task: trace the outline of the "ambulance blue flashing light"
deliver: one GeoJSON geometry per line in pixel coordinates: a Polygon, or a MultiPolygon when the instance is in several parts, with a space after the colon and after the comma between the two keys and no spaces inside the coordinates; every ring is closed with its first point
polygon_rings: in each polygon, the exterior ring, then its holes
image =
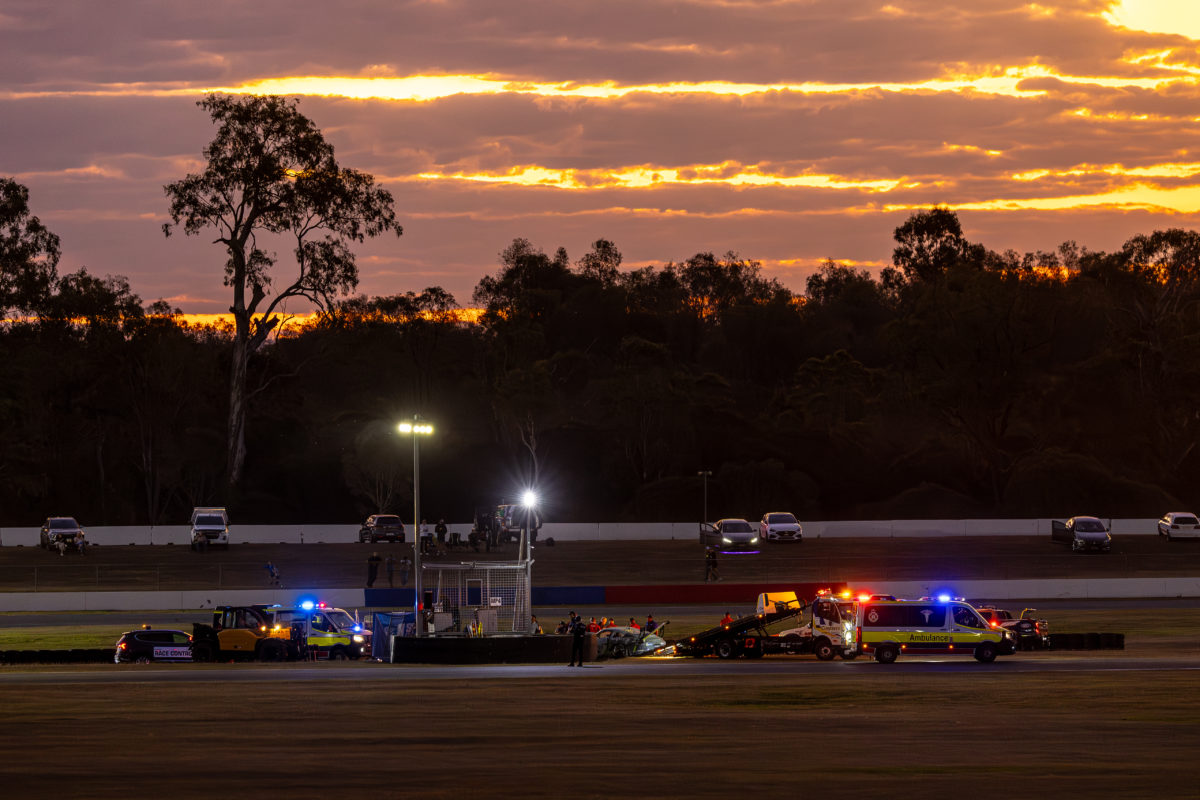
{"type": "Polygon", "coordinates": [[[949,602],[951,599],[951,595],[944,593],[942,593],[937,596],[937,600],[940,602],[949,602]]]}
{"type": "Polygon", "coordinates": [[[315,602],[311,600],[305,600],[300,603],[300,606],[303,610],[308,611],[312,610],[315,606],[315,602]]]}

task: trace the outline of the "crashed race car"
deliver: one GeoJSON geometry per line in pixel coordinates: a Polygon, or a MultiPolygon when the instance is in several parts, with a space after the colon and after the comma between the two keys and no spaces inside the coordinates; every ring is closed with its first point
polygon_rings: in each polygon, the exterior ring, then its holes
{"type": "Polygon", "coordinates": [[[648,632],[639,628],[617,626],[605,628],[596,633],[597,645],[597,659],[611,659],[636,656],[671,655],[675,646],[668,644],[660,634],[668,623],[663,622],[654,632],[648,632]]]}

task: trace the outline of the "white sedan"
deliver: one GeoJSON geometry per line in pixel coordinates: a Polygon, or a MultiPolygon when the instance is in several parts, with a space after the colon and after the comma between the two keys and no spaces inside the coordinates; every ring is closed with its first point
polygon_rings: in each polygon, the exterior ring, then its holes
{"type": "Polygon", "coordinates": [[[1167,537],[1169,541],[1176,538],[1200,538],[1200,520],[1197,515],[1190,512],[1169,512],[1157,523],[1158,533],[1167,537]]]}
{"type": "Polygon", "coordinates": [[[798,542],[802,540],[802,527],[794,515],[786,512],[769,512],[762,517],[759,524],[760,538],[769,541],[794,541],[798,542]]]}

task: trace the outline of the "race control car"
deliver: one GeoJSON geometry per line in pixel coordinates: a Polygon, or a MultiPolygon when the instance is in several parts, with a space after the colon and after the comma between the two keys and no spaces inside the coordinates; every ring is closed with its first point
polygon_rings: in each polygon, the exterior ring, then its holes
{"type": "Polygon", "coordinates": [[[183,631],[162,629],[153,629],[145,625],[141,630],[123,633],[116,644],[114,654],[114,663],[188,662],[192,662],[192,637],[183,631]]]}

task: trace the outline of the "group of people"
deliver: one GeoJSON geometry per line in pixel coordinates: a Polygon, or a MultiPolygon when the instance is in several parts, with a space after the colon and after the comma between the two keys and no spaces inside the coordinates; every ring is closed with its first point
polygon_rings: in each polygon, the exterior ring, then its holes
{"type": "MultiPolygon", "coordinates": [[[[389,588],[394,588],[394,581],[397,562],[394,556],[389,553],[385,559],[381,558],[376,550],[367,560],[367,577],[366,588],[373,588],[378,576],[379,567],[381,563],[384,565],[389,588]]],[[[406,554],[399,561],[401,585],[406,586],[410,577],[412,568],[412,562],[406,554]]]]}
{"type": "Polygon", "coordinates": [[[431,531],[427,520],[422,520],[418,536],[421,555],[433,555],[447,547],[454,547],[465,546],[458,532],[450,533],[443,517],[437,521],[431,531]],[[434,547],[434,540],[436,536],[437,548],[434,547]]]}
{"type": "Polygon", "coordinates": [[[568,634],[574,632],[576,624],[582,624],[584,633],[596,633],[606,628],[613,627],[627,627],[648,632],[653,632],[659,627],[659,623],[655,620],[652,614],[648,615],[645,625],[640,625],[633,616],[628,619],[628,623],[623,625],[614,618],[603,616],[598,620],[594,616],[585,622],[581,616],[571,610],[569,620],[561,620],[554,632],[558,634],[568,634]]]}

